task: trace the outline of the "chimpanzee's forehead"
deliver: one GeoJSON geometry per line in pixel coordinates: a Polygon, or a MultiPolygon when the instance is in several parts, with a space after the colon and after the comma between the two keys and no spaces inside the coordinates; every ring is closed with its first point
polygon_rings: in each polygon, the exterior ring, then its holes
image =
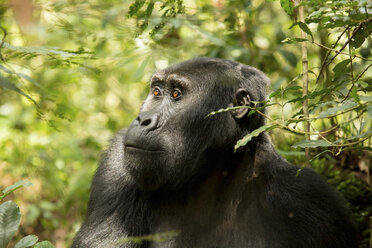
{"type": "Polygon", "coordinates": [[[184,85],[188,85],[188,86],[192,85],[195,80],[192,75],[183,74],[180,72],[167,72],[163,70],[159,71],[156,71],[151,78],[150,83],[160,82],[167,83],[178,83],[184,85]]]}
{"type": "Polygon", "coordinates": [[[240,68],[238,68],[239,63],[233,64],[229,64],[223,60],[202,58],[200,59],[195,59],[184,62],[174,65],[162,70],[156,71],[151,78],[151,82],[158,81],[177,81],[188,84],[192,85],[196,85],[203,84],[204,88],[207,85],[213,86],[217,85],[229,87],[233,87],[239,84],[240,74],[240,68]]]}

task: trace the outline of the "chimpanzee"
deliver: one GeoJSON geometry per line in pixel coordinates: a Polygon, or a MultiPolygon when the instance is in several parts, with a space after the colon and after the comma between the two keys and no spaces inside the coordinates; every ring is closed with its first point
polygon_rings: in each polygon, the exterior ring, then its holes
{"type": "Polygon", "coordinates": [[[265,88],[268,82],[267,77],[259,70],[233,61],[209,58],[195,58],[156,72],[151,78],[149,94],[142,106],[138,116],[127,130],[120,131],[113,139],[100,164],[93,181],[87,216],[71,247],[104,248],[108,247],[143,248],[276,248],[288,248],[357,247],[355,233],[342,199],[320,176],[307,167],[297,175],[298,167],[291,165],[277,154],[266,133],[262,133],[234,153],[234,146],[239,139],[266,123],[264,117],[248,108],[254,102],[263,102],[266,97],[265,88]],[[148,236],[170,232],[177,234],[160,243],[148,236]],[[120,242],[122,238],[143,236],[144,242],[120,242]],[[235,106],[242,107],[207,117],[212,111],[235,106]]]}

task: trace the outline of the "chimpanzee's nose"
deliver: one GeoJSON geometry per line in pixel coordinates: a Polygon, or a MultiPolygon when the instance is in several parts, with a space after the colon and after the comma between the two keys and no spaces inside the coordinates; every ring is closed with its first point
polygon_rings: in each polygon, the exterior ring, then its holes
{"type": "Polygon", "coordinates": [[[154,130],[158,128],[159,117],[157,114],[145,113],[141,113],[137,118],[136,120],[138,123],[140,127],[140,129],[144,129],[145,130],[150,131],[154,130]]]}

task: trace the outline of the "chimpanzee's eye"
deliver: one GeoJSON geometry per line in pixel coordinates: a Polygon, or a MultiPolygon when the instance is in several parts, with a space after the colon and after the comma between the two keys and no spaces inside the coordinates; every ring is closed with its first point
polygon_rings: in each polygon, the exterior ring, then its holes
{"type": "Polygon", "coordinates": [[[157,87],[155,88],[154,88],[153,92],[152,92],[154,96],[160,96],[161,94],[161,92],[159,88],[157,87]]]}

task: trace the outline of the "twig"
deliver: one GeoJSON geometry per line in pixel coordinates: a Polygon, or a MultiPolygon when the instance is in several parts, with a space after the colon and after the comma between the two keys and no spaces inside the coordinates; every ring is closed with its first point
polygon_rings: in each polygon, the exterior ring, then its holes
{"type": "MultiPolygon", "coordinates": [[[[343,100],[342,99],[341,103],[345,101],[350,95],[350,93],[351,93],[353,89],[355,84],[354,77],[353,68],[353,64],[352,62],[353,60],[351,56],[351,49],[350,42],[348,46],[350,62],[351,76],[352,85],[351,86],[343,100]]],[[[348,30],[348,38],[350,41],[350,33],[348,30]]]]}
{"type": "Polygon", "coordinates": [[[368,25],[368,23],[372,21],[372,18],[369,19],[364,21],[360,23],[360,25],[354,30],[352,35],[348,39],[342,47],[342,48],[337,51],[336,52],[336,53],[327,64],[327,65],[331,64],[336,57],[343,51],[350,42],[363,26],[364,25],[368,25]]]}
{"type": "MultiPolygon", "coordinates": [[[[299,131],[282,124],[272,119],[260,111],[256,109],[256,112],[263,116],[276,125],[283,129],[285,129],[294,133],[301,134],[303,135],[310,134],[309,132],[307,133],[303,131],[299,131]]],[[[339,145],[331,142],[331,141],[328,140],[318,132],[316,134],[318,135],[332,146],[335,147],[340,147],[340,148],[348,146],[352,146],[360,143],[372,137],[372,134],[370,134],[364,138],[360,140],[353,142],[348,143],[339,145]]],[[[254,109],[253,107],[252,109],[254,109]]]]}
{"type": "MultiPolygon", "coordinates": [[[[308,96],[308,62],[307,47],[307,43],[302,41],[301,45],[302,61],[302,80],[303,88],[302,86],[303,92],[302,96],[308,96]]],[[[296,7],[298,7],[298,15],[300,22],[305,22],[304,6],[302,5],[301,4],[301,0],[295,0],[294,2],[296,7]]],[[[309,117],[308,99],[304,99],[302,106],[303,106],[303,114],[306,119],[310,118],[309,117]]],[[[310,140],[310,125],[309,121],[305,121],[304,126],[305,138],[306,140],[310,140]]],[[[310,156],[310,150],[307,146],[305,149],[305,165],[309,166],[310,156]]],[[[306,34],[301,28],[301,38],[306,39],[306,34]]]]}
{"type": "MultiPolygon", "coordinates": [[[[331,51],[338,52],[338,50],[328,47],[314,41],[310,42],[318,46],[328,50],[331,52],[331,51]]],[[[362,60],[368,61],[372,61],[371,59],[368,59],[361,56],[355,55],[353,55],[353,59],[356,58],[358,58],[362,60]]],[[[345,55],[349,56],[349,53],[340,52],[339,54],[345,55]]]]}
{"type": "Polygon", "coordinates": [[[357,82],[363,75],[372,65],[372,63],[368,65],[363,72],[359,74],[359,75],[356,79],[355,81],[357,82]]]}
{"type": "Polygon", "coordinates": [[[372,248],[372,216],[370,216],[370,241],[369,248],[372,248]]]}
{"type": "Polygon", "coordinates": [[[0,59],[3,61],[5,61],[2,55],[1,50],[4,44],[6,36],[7,36],[7,32],[6,29],[1,26],[0,25],[0,29],[3,31],[3,35],[0,45],[0,59]]]}
{"type": "MultiPolygon", "coordinates": [[[[345,32],[347,31],[349,27],[347,27],[338,37],[336,41],[332,47],[329,51],[326,56],[322,62],[321,68],[317,78],[316,83],[319,81],[320,77],[321,76],[323,71],[326,66],[326,62],[330,54],[334,49],[337,45],[340,40],[345,32]]],[[[313,40],[313,43],[316,44],[318,43],[314,43],[314,41],[313,40]]],[[[326,48],[326,46],[323,47],[326,48]]]]}

